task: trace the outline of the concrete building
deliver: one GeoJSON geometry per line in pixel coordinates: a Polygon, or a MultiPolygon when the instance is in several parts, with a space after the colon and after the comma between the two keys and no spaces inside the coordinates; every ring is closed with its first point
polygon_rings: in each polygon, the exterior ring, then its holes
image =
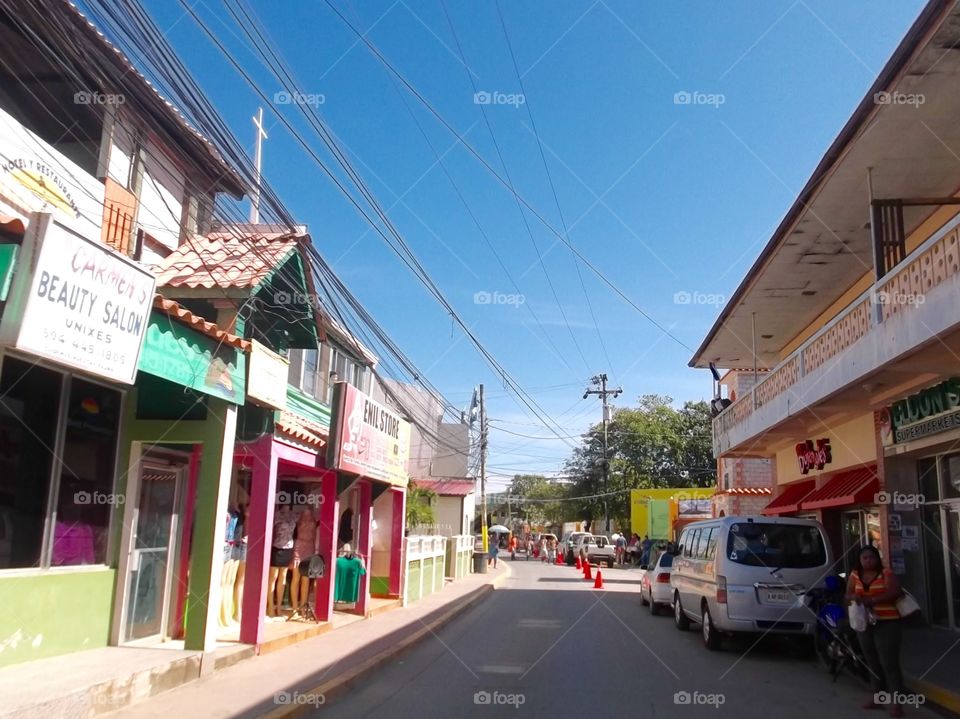
{"type": "Polygon", "coordinates": [[[960,168],[957,164],[960,58],[944,50],[960,43],[960,9],[955,2],[932,1],[927,5],[829,149],[690,362],[695,367],[739,368],[755,365],[770,368],[754,387],[744,387],[713,423],[714,453],[723,462],[764,458],[773,465],[777,494],[762,512],[819,518],[826,528],[839,559],[839,569],[848,569],[863,544],[877,545],[885,559],[919,601],[932,625],[960,629],[960,439],[960,197],[960,168]]]}

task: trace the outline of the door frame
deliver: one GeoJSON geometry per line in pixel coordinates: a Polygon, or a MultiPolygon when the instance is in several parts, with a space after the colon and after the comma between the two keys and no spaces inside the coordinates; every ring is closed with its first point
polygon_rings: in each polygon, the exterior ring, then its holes
{"type": "MultiPolygon", "coordinates": [[[[131,443],[130,461],[127,470],[126,498],[115,585],[115,602],[110,634],[110,644],[114,646],[132,646],[155,645],[168,640],[169,621],[173,611],[171,602],[176,599],[172,590],[172,579],[180,559],[179,554],[181,528],[180,523],[183,511],[184,489],[184,480],[187,464],[179,466],[167,464],[150,457],[151,443],[136,441],[131,443]],[[134,640],[124,641],[124,632],[127,616],[129,596],[129,579],[134,549],[133,529],[139,518],[139,502],[143,469],[152,467],[164,471],[177,472],[174,502],[174,512],[171,523],[170,556],[166,569],[160,634],[134,640]]],[[[164,454],[178,454],[168,450],[162,450],[164,454]]]]}

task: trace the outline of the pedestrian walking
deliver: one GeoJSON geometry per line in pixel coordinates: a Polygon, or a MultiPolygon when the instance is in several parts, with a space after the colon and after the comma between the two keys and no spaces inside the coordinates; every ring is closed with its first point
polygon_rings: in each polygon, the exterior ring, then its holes
{"type": "Polygon", "coordinates": [[[868,665],[874,695],[862,706],[866,709],[879,708],[884,705],[889,706],[889,714],[893,717],[903,717],[902,707],[898,700],[903,696],[903,683],[900,656],[902,637],[902,628],[896,602],[902,593],[899,581],[890,568],[883,567],[880,553],[874,546],[865,546],[859,553],[857,565],[848,579],[847,599],[867,608],[869,620],[865,630],[856,634],[868,665]],[[880,702],[880,693],[886,693],[888,701],[880,702]]]}
{"type": "Polygon", "coordinates": [[[539,548],[539,556],[542,562],[547,561],[547,539],[543,536],[540,541],[539,548]]]}
{"type": "Polygon", "coordinates": [[[497,535],[494,535],[494,541],[490,542],[490,555],[488,559],[488,567],[492,562],[492,566],[495,570],[497,567],[498,554],[499,552],[498,539],[497,535]]]}
{"type": "Polygon", "coordinates": [[[518,541],[515,535],[510,537],[509,543],[509,547],[512,561],[516,561],[516,552],[518,541]]]}
{"type": "Polygon", "coordinates": [[[625,556],[626,546],[626,539],[622,534],[618,534],[615,543],[615,560],[617,565],[623,565],[625,556]]]}
{"type": "Polygon", "coordinates": [[[528,561],[533,553],[533,542],[532,537],[528,534],[526,538],[526,558],[528,561]]]}

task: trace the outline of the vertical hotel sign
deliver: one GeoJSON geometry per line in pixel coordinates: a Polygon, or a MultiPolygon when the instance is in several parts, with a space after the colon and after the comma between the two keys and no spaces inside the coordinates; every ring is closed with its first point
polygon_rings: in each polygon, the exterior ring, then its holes
{"type": "Polygon", "coordinates": [[[335,385],[331,426],[331,440],[328,446],[327,464],[329,468],[355,474],[400,486],[406,486],[408,479],[407,468],[410,440],[410,424],[348,383],[340,382],[335,385]]]}
{"type": "Polygon", "coordinates": [[[31,221],[10,301],[0,326],[0,341],[6,345],[114,381],[130,384],[135,380],[139,356],[148,323],[155,290],[155,277],[133,262],[97,242],[86,239],[46,214],[36,214],[31,221]]]}

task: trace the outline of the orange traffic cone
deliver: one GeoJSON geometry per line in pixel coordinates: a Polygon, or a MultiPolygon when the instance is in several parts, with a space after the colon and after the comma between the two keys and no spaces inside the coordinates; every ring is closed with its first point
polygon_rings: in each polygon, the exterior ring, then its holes
{"type": "Polygon", "coordinates": [[[576,569],[581,570],[583,569],[581,562],[581,560],[579,556],[577,556],[575,565],[576,569]]]}
{"type": "Polygon", "coordinates": [[[589,561],[584,561],[584,578],[588,580],[593,580],[592,570],[589,561]]]}
{"type": "Polygon", "coordinates": [[[602,578],[602,573],[599,567],[594,584],[594,589],[604,589],[602,578]]]}

